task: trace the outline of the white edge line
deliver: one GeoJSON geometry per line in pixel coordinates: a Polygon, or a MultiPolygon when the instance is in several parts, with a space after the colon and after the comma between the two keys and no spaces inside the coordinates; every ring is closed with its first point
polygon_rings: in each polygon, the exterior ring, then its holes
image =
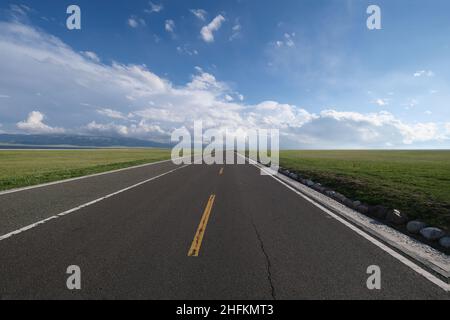
{"type": "Polygon", "coordinates": [[[183,165],[154,177],[148,179],[110,194],[81,205],[77,207],[68,210],[47,218],[34,223],[11,232],[4,235],[0,236],[0,241],[4,240],[13,236],[34,228],[49,221],[62,217],[77,211],[81,209],[92,205],[109,198],[124,192],[142,185],[151,181],[159,178],[178,170],[189,165],[183,165]]]}
{"type": "Polygon", "coordinates": [[[119,172],[129,170],[135,169],[143,167],[150,166],[176,160],[182,159],[189,156],[179,158],[164,160],[155,162],[147,163],[135,166],[118,169],[115,170],[102,172],[94,174],[88,175],[72,178],[61,180],[36,185],[8,190],[0,191],[0,196],[13,193],[39,188],[65,183],[71,182],[88,178],[100,176],[119,172]]]}
{"type": "Polygon", "coordinates": [[[445,291],[450,292],[450,285],[441,280],[402,255],[398,253],[378,240],[352,224],[321,205],[315,201],[271,174],[268,170],[259,166],[255,161],[251,159],[238,154],[238,155],[247,159],[252,163],[252,165],[261,170],[266,172],[271,177],[275,180],[300,196],[309,202],[349,228],[372,243],[392,256],[413,270],[441,288],[445,291]]]}

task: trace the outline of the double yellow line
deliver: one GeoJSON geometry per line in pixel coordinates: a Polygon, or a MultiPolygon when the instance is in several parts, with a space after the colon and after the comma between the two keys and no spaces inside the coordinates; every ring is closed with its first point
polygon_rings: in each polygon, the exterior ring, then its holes
{"type": "Polygon", "coordinates": [[[200,254],[199,253],[203,238],[206,228],[211,212],[211,210],[213,206],[215,198],[215,194],[211,195],[209,199],[205,209],[201,220],[194,238],[190,249],[188,253],[188,256],[192,256],[196,257],[200,254]]]}
{"type": "MultiPolygon", "coordinates": [[[[211,214],[212,208],[215,200],[215,196],[213,193],[209,198],[209,199],[203,213],[200,223],[198,227],[192,243],[190,249],[188,253],[188,256],[192,256],[196,257],[199,256],[199,253],[208,221],[211,214]]],[[[224,168],[222,167],[219,172],[220,177],[224,172],[224,168]]]]}

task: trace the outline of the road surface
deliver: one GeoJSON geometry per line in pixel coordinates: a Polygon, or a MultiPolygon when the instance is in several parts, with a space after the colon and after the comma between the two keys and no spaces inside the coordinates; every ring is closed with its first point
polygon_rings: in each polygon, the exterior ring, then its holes
{"type": "Polygon", "coordinates": [[[201,165],[177,166],[169,162],[43,187],[0,195],[0,235],[9,235],[0,239],[0,299],[281,299],[448,299],[448,293],[387,253],[284,186],[271,177],[261,175],[254,165],[201,165]],[[81,271],[81,290],[68,290],[66,268],[71,265],[78,265],[81,271]],[[373,264],[381,268],[381,290],[368,290],[366,283],[368,276],[366,269],[373,264]],[[32,224],[62,212],[68,213],[39,224],[32,224]],[[121,192],[100,201],[94,201],[117,191],[121,192]],[[94,202],[84,207],[77,207],[90,202],[94,202]]]}

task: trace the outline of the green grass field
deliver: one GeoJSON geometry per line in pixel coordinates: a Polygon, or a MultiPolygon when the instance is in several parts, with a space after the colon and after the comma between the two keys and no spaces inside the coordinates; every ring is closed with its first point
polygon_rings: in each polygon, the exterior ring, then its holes
{"type": "Polygon", "coordinates": [[[450,230],[450,151],[281,151],[280,156],[280,162],[283,167],[297,171],[304,176],[312,179],[343,194],[352,199],[362,201],[372,205],[381,204],[404,211],[412,218],[418,218],[430,224],[450,230]]]}
{"type": "Polygon", "coordinates": [[[170,150],[160,149],[91,149],[89,150],[22,150],[0,151],[0,190],[3,190],[27,186],[87,175],[163,160],[170,159],[170,150]]]}

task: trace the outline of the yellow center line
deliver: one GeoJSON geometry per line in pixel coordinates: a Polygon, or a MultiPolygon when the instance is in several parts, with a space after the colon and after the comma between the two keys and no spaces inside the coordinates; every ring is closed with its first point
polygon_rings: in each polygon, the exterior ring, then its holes
{"type": "Polygon", "coordinates": [[[196,233],[194,238],[190,249],[188,253],[188,256],[192,256],[197,257],[199,254],[200,249],[205,231],[210,215],[212,207],[214,203],[215,198],[214,194],[210,196],[202,217],[196,233]]]}
{"type": "Polygon", "coordinates": [[[223,167],[222,167],[219,172],[219,175],[223,175],[224,169],[223,167]]]}

